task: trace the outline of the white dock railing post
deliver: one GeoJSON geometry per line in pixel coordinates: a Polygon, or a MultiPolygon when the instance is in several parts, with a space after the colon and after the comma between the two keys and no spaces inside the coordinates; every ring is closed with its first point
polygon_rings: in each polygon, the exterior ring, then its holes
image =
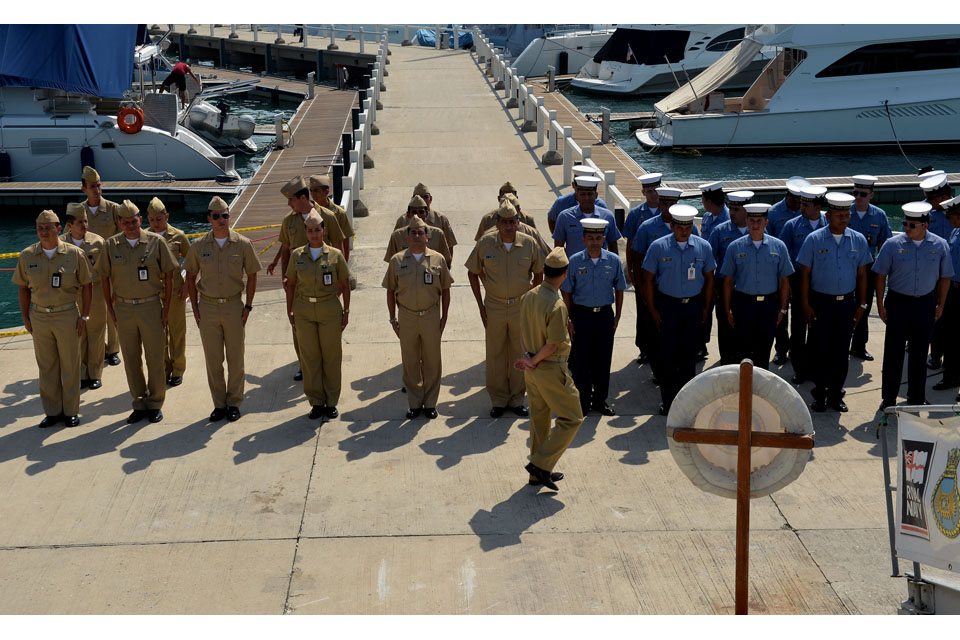
{"type": "Polygon", "coordinates": [[[524,122],[521,127],[521,131],[526,132],[531,132],[537,130],[536,113],[537,103],[537,99],[534,95],[534,89],[532,85],[526,85],[526,94],[523,113],[524,122]]]}
{"type": "Polygon", "coordinates": [[[541,95],[536,98],[536,108],[537,140],[537,146],[542,147],[544,143],[544,135],[546,126],[549,121],[544,116],[544,99],[541,95]]]}
{"type": "Polygon", "coordinates": [[[441,44],[442,36],[440,30],[440,26],[438,23],[435,27],[435,47],[437,50],[441,49],[441,44]]]}
{"type": "Polygon", "coordinates": [[[548,85],[548,92],[555,92],[555,77],[556,69],[552,65],[547,67],[548,85]]]}
{"type": "Polygon", "coordinates": [[[347,174],[342,177],[342,183],[341,206],[346,209],[352,226],[353,224],[354,217],[353,204],[354,199],[353,186],[353,178],[347,174]]]}
{"type": "Polygon", "coordinates": [[[285,44],[285,40],[283,39],[282,34],[281,26],[282,25],[278,24],[276,25],[277,31],[277,36],[275,40],[274,44],[285,44]]]}
{"type": "Polygon", "coordinates": [[[459,27],[456,25],[454,25],[453,36],[453,47],[455,50],[459,49],[459,27]]]}
{"type": "Polygon", "coordinates": [[[409,25],[404,24],[403,27],[403,40],[401,44],[402,47],[409,46],[413,45],[409,38],[409,25]]]}
{"type": "Polygon", "coordinates": [[[336,45],[335,40],[334,26],[331,24],[329,27],[329,32],[330,44],[326,47],[328,51],[329,50],[336,50],[340,48],[336,45]]]}
{"type": "Polygon", "coordinates": [[[518,110],[517,117],[519,119],[523,119],[526,96],[525,76],[518,76],[517,93],[516,95],[517,99],[517,104],[516,106],[518,110]]]}
{"type": "Polygon", "coordinates": [[[302,31],[302,44],[305,49],[309,46],[309,36],[308,29],[306,23],[301,27],[302,31]]]}
{"type": "MultiPolygon", "coordinates": [[[[548,113],[548,118],[547,123],[548,149],[541,158],[541,163],[545,165],[555,165],[564,163],[564,158],[558,153],[558,134],[556,120],[556,111],[551,109],[548,113]]],[[[565,184],[570,184],[568,180],[565,184]]]]}
{"type": "Polygon", "coordinates": [[[279,150],[284,148],[284,143],[282,123],[282,113],[277,113],[274,117],[275,131],[276,146],[279,150]]]}
{"type": "Polygon", "coordinates": [[[364,39],[365,41],[364,35],[364,31],[363,27],[359,27],[359,34],[360,54],[364,53],[365,48],[364,39]]]}
{"type": "Polygon", "coordinates": [[[601,107],[602,118],[601,135],[601,144],[606,144],[610,142],[610,116],[611,112],[609,108],[605,107],[601,107]]]}
{"type": "Polygon", "coordinates": [[[251,25],[251,27],[253,34],[253,38],[254,42],[258,42],[258,35],[260,30],[259,25],[255,24],[251,25]]]}
{"type": "Polygon", "coordinates": [[[370,109],[372,100],[368,97],[364,102],[362,106],[364,111],[361,114],[361,126],[365,121],[367,125],[364,131],[365,146],[368,151],[371,147],[371,136],[372,114],[374,110],[370,109]]]}
{"type": "Polygon", "coordinates": [[[231,24],[231,31],[229,35],[229,39],[235,39],[239,38],[238,33],[237,35],[236,29],[237,25],[235,24],[231,24]]]}
{"type": "Polygon", "coordinates": [[[190,24],[187,33],[189,35],[196,34],[197,32],[194,24],[190,24]]]}
{"type": "Polygon", "coordinates": [[[308,99],[312,100],[315,96],[315,72],[312,71],[307,74],[307,81],[308,99]]]}
{"type": "Polygon", "coordinates": [[[516,67],[509,67],[510,89],[506,106],[508,109],[517,107],[519,91],[519,78],[516,72],[516,67]]]}
{"type": "Polygon", "coordinates": [[[603,173],[604,181],[604,199],[608,204],[608,208],[614,208],[613,203],[614,199],[612,191],[616,180],[616,171],[606,171],[603,173]]]}
{"type": "Polygon", "coordinates": [[[352,41],[356,39],[354,35],[353,34],[353,24],[348,24],[347,27],[347,34],[344,39],[346,40],[344,41],[352,41]]]}
{"type": "Polygon", "coordinates": [[[590,161],[592,157],[592,148],[587,146],[581,147],[581,163],[589,166],[591,165],[590,161]]]}
{"type": "Polygon", "coordinates": [[[215,35],[214,26],[215,25],[211,24],[209,26],[209,34],[212,38],[215,35]]]}
{"type": "Polygon", "coordinates": [[[355,148],[349,152],[351,163],[356,165],[356,187],[357,193],[363,189],[363,163],[359,150],[355,148]]]}
{"type": "Polygon", "coordinates": [[[564,143],[562,156],[563,170],[563,184],[570,184],[572,180],[572,169],[573,153],[572,144],[573,140],[572,135],[572,127],[568,126],[563,126],[563,139],[564,143]]]}

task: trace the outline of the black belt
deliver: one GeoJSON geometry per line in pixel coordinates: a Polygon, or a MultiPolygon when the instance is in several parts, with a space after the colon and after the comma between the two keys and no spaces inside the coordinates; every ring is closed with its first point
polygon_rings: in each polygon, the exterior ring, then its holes
{"type": "Polygon", "coordinates": [[[935,289],[925,294],[917,295],[913,295],[900,293],[894,290],[890,289],[888,293],[890,295],[908,299],[912,299],[917,300],[925,298],[934,294],[935,289]]]}
{"type": "Polygon", "coordinates": [[[599,312],[603,310],[609,309],[613,306],[611,304],[595,307],[591,307],[577,304],[573,304],[572,307],[595,313],[599,312]]]}
{"type": "Polygon", "coordinates": [[[851,292],[846,294],[840,295],[828,294],[822,293],[811,289],[811,293],[812,293],[821,298],[827,299],[831,301],[835,301],[839,302],[852,299],[855,297],[855,292],[851,292]]]}
{"type": "Polygon", "coordinates": [[[658,290],[657,293],[661,297],[674,302],[682,304],[687,304],[691,302],[696,301],[702,298],[702,292],[695,295],[695,296],[683,298],[674,297],[664,293],[658,290]]]}
{"type": "Polygon", "coordinates": [[[777,291],[770,293],[761,295],[749,294],[737,291],[734,291],[734,294],[738,297],[748,300],[758,302],[762,302],[774,300],[777,293],[777,291]]]}
{"type": "Polygon", "coordinates": [[[956,289],[960,289],[960,282],[955,281],[951,281],[950,286],[950,288],[956,289]]]}

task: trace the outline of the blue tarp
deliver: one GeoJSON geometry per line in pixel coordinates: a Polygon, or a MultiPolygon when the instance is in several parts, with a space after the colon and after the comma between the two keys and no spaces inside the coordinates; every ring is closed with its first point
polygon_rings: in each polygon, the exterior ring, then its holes
{"type": "MultiPolygon", "coordinates": [[[[415,35],[417,43],[422,46],[431,47],[436,47],[436,33],[434,29],[418,29],[415,35]]],[[[461,30],[459,34],[459,42],[460,48],[468,48],[473,46],[473,36],[472,32],[461,30]]],[[[453,48],[453,33],[447,33],[448,41],[445,48],[453,48]]],[[[447,25],[449,28],[453,25],[447,25]]]]}
{"type": "Polygon", "coordinates": [[[123,25],[36,25],[0,24],[0,86],[14,86],[56,89],[76,93],[104,97],[121,97],[131,86],[131,66],[137,33],[137,24],[123,25]]]}

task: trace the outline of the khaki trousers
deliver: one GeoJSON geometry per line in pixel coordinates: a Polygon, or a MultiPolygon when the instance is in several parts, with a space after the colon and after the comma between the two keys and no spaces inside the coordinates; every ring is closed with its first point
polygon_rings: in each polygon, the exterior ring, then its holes
{"type": "MultiPolygon", "coordinates": [[[[108,318],[106,303],[102,294],[102,282],[98,280],[93,284],[91,304],[89,310],[89,319],[79,340],[81,368],[81,380],[101,378],[104,366],[105,348],[104,342],[108,318]]],[[[78,307],[83,303],[78,296],[78,307]]]]}
{"type": "Polygon", "coordinates": [[[182,376],[186,367],[186,318],[185,313],[186,301],[180,299],[180,291],[174,291],[171,298],[170,308],[168,312],[166,334],[165,361],[165,371],[167,376],[182,376]]]}
{"type": "Polygon", "coordinates": [[[34,348],[39,370],[39,392],[44,413],[48,416],[57,416],[61,414],[69,416],[78,416],[80,397],[80,348],[76,332],[79,313],[74,309],[51,313],[43,313],[31,309],[30,316],[34,348]]]}
{"type": "Polygon", "coordinates": [[[342,345],[341,338],[342,308],[339,301],[335,296],[321,302],[311,303],[298,298],[294,301],[293,310],[301,357],[304,393],[311,406],[336,406],[339,400],[341,389],[342,345]]]}
{"type": "Polygon", "coordinates": [[[487,324],[485,332],[486,352],[486,386],[493,407],[522,407],[526,387],[523,373],[512,366],[522,353],[521,341],[519,301],[510,304],[493,301],[487,298],[485,305],[487,317],[487,324]]]}
{"type": "Polygon", "coordinates": [[[402,381],[405,387],[409,408],[435,408],[438,400],[442,373],[441,357],[440,314],[439,304],[419,315],[403,308],[398,308],[399,333],[403,371],[402,381]]]}
{"type": "Polygon", "coordinates": [[[244,303],[242,298],[223,303],[208,302],[202,296],[199,301],[200,317],[199,327],[205,358],[208,383],[215,408],[239,407],[243,400],[244,384],[244,329],[242,318],[244,303]],[[226,358],[228,372],[226,381],[224,377],[224,358],[226,358]]]}
{"type": "Polygon", "coordinates": [[[164,360],[165,338],[161,318],[161,304],[158,299],[147,303],[134,305],[117,301],[115,308],[118,326],[120,348],[129,389],[133,399],[132,406],[135,410],[161,409],[165,397],[166,387],[166,379],[164,375],[164,360]],[[147,377],[145,382],[141,358],[141,353],[146,361],[147,377]]]}
{"type": "Polygon", "coordinates": [[[107,314],[106,321],[106,338],[105,353],[118,353],[120,350],[120,346],[117,326],[113,322],[109,314],[107,314]]]}
{"type": "Polygon", "coordinates": [[[566,363],[542,361],[535,370],[524,372],[530,406],[531,424],[530,435],[531,463],[540,468],[551,472],[561,456],[574,439],[583,420],[583,416],[578,392],[568,371],[566,363]],[[552,411],[557,414],[555,429],[550,428],[552,411]]]}

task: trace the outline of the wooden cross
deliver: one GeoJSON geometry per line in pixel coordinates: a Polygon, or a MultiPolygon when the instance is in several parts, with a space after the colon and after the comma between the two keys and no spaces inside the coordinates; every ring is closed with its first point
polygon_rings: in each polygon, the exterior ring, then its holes
{"type": "Polygon", "coordinates": [[[676,442],[738,446],[737,479],[737,512],[735,570],[735,614],[740,615],[748,614],[748,554],[749,532],[751,446],[795,449],[812,449],[814,444],[813,436],[804,434],[774,433],[752,431],[752,398],[753,362],[744,358],[740,366],[738,431],[713,429],[675,428],[672,436],[676,442]]]}

